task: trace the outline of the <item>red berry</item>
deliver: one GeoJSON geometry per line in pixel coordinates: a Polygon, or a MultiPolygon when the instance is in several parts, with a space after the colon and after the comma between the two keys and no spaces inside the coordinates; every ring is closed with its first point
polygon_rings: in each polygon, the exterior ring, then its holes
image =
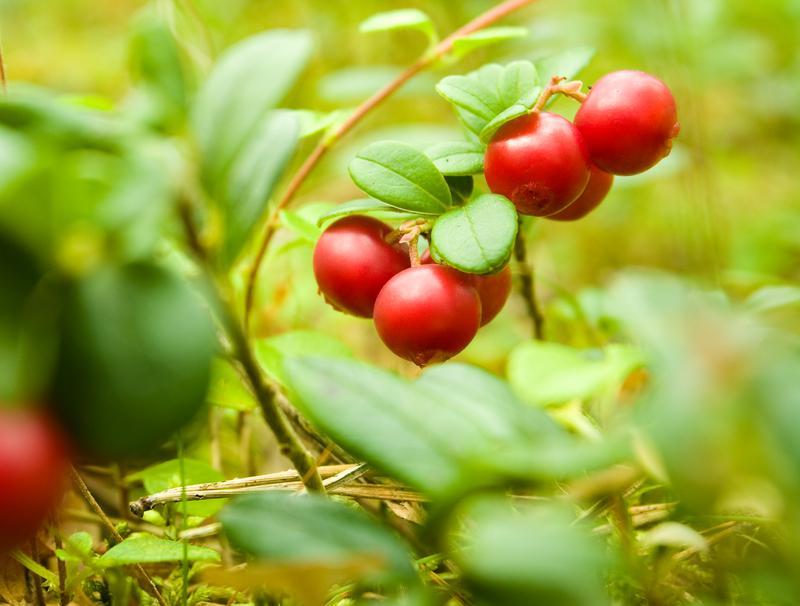
{"type": "MultiPolygon", "coordinates": [[[[484,326],[497,316],[504,306],[511,292],[512,286],[511,266],[507,265],[496,273],[483,275],[471,274],[459,271],[460,275],[470,282],[477,292],[481,302],[482,315],[480,325],[484,326]]],[[[420,260],[422,264],[435,264],[428,248],[421,256],[420,260]]]]}
{"type": "Polygon", "coordinates": [[[481,317],[481,304],[477,292],[457,270],[441,265],[430,264],[406,269],[388,281],[380,293],[375,304],[374,320],[379,335],[388,348],[397,355],[421,366],[446,360],[463,350],[473,339],[480,325],[481,317]]]}
{"type": "Polygon", "coordinates": [[[66,443],[59,428],[44,414],[33,410],[0,408],[0,553],[16,546],[33,536],[58,504],[66,486],[66,476],[69,468],[66,443]]]}
{"type": "Polygon", "coordinates": [[[410,265],[408,254],[399,247],[387,243],[386,236],[392,231],[389,226],[373,218],[362,216],[350,216],[338,220],[325,230],[315,246],[313,261],[314,273],[320,290],[327,302],[337,309],[360,317],[372,317],[374,304],[379,293],[388,280],[410,265]]]}
{"type": "Polygon", "coordinates": [[[545,112],[535,112],[516,119],[502,126],[489,143],[485,157],[485,178],[492,192],[506,196],[515,204],[519,212],[527,215],[546,216],[556,213],[577,199],[586,186],[589,178],[589,166],[588,153],[580,133],[568,120],[556,114],[545,112]]]}
{"type": "Polygon", "coordinates": [[[512,278],[510,266],[506,265],[503,269],[493,274],[483,275],[472,275],[471,278],[472,283],[478,293],[482,306],[482,313],[481,326],[485,325],[495,318],[503,308],[510,295],[512,287],[512,278]]]}
{"type": "Polygon", "coordinates": [[[548,219],[563,221],[571,221],[579,219],[585,216],[599,205],[607,195],[610,190],[614,180],[614,176],[599,169],[592,164],[590,178],[585,190],[577,200],[561,211],[548,217],[548,219]]]}
{"type": "Polygon", "coordinates": [[[592,162],[604,171],[619,175],[633,175],[649,169],[670,153],[673,139],[680,132],[675,101],[669,89],[663,82],[651,75],[638,71],[617,71],[602,77],[593,87],[575,117],[575,124],[585,139],[592,162]]]}

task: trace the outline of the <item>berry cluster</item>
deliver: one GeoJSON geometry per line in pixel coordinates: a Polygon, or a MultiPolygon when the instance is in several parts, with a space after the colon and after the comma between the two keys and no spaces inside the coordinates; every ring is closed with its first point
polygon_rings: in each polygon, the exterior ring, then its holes
{"type": "Polygon", "coordinates": [[[588,95],[565,91],[557,78],[553,79],[550,92],[566,92],[583,102],[572,123],[557,114],[537,110],[502,126],[489,143],[485,157],[485,178],[491,191],[505,196],[515,204],[519,213],[563,221],[579,219],[597,207],[610,190],[615,175],[634,175],[649,169],[670,153],[673,138],[677,136],[680,128],[674,98],[665,84],[653,76],[639,71],[618,71],[606,75],[597,82],[588,95]]]}
{"type": "MultiPolygon", "coordinates": [[[[446,360],[464,349],[472,340],[480,327],[488,323],[500,312],[511,291],[511,274],[508,266],[494,274],[482,276],[463,273],[453,268],[437,264],[426,250],[412,267],[408,245],[395,241],[395,234],[389,226],[373,218],[362,216],[350,216],[337,220],[321,236],[314,250],[314,271],[320,291],[328,303],[340,311],[367,318],[373,318],[379,336],[394,353],[421,366],[446,360]]],[[[409,246],[417,246],[414,239],[409,246]]]]}
{"type": "MultiPolygon", "coordinates": [[[[630,175],[646,171],[668,154],[679,131],[675,101],[665,84],[651,75],[636,71],[617,71],[600,78],[588,95],[580,92],[581,82],[562,83],[563,78],[553,77],[531,112],[502,125],[487,144],[484,161],[484,177],[490,190],[511,200],[519,213],[563,221],[579,219],[597,207],[610,190],[615,175],[630,175]],[[583,103],[573,122],[553,113],[542,111],[548,99],[559,92],[583,103]]],[[[416,233],[397,231],[376,219],[354,215],[337,220],[321,235],[314,252],[314,270],[320,292],[335,309],[361,317],[373,318],[380,338],[396,354],[421,366],[446,360],[467,347],[480,327],[496,316],[507,300],[512,285],[509,267],[488,275],[469,274],[435,262],[427,251],[418,257],[416,233]]]]}

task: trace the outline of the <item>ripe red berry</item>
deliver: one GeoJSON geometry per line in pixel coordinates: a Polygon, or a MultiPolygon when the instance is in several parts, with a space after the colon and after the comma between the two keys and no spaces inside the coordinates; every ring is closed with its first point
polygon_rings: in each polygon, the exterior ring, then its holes
{"type": "MultiPolygon", "coordinates": [[[[512,276],[510,266],[506,265],[497,273],[481,275],[457,272],[475,288],[480,298],[482,314],[480,326],[484,326],[497,316],[504,306],[511,292],[512,286],[512,276]]],[[[422,264],[435,264],[428,248],[421,256],[420,260],[422,264]]]]}
{"type": "Polygon", "coordinates": [[[584,191],[577,200],[561,211],[546,218],[561,221],[571,221],[579,219],[585,216],[599,205],[607,195],[613,184],[614,176],[599,169],[592,164],[590,177],[589,181],[584,191]]]}
{"type": "Polygon", "coordinates": [[[421,366],[446,360],[463,350],[473,339],[480,325],[481,317],[481,303],[477,292],[457,270],[442,265],[429,264],[406,269],[388,281],[380,293],[375,304],[374,320],[379,335],[388,348],[397,355],[421,366]]]}
{"type": "Polygon", "coordinates": [[[547,216],[558,212],[577,199],[586,186],[589,178],[589,166],[588,153],[580,133],[569,121],[558,115],[547,112],[535,112],[516,119],[502,126],[489,143],[485,157],[485,178],[492,192],[503,195],[511,200],[522,215],[547,216]]]}
{"type": "Polygon", "coordinates": [[[593,87],[575,117],[575,124],[585,139],[592,162],[604,171],[619,175],[633,175],[649,169],[670,153],[673,139],[680,132],[675,101],[669,89],[663,82],[651,75],[640,71],[617,71],[602,77],[593,87]]]}
{"type": "Polygon", "coordinates": [[[65,488],[68,463],[66,442],[57,426],[44,414],[34,410],[0,408],[0,553],[16,546],[33,536],[58,504],[65,488]]]}
{"type": "Polygon", "coordinates": [[[379,293],[388,280],[410,265],[408,254],[399,246],[393,246],[386,241],[386,236],[392,231],[389,226],[373,218],[362,216],[350,216],[338,220],[324,231],[314,248],[313,267],[318,286],[326,301],[336,309],[361,317],[372,317],[374,304],[379,293]]]}

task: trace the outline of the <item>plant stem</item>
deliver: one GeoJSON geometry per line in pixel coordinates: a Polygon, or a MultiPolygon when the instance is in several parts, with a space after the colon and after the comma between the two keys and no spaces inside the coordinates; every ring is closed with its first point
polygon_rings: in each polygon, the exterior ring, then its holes
{"type": "Polygon", "coordinates": [[[221,312],[227,335],[231,341],[235,358],[240,365],[259,403],[265,420],[275,436],[282,454],[290,460],[297,470],[303,483],[310,492],[324,492],[324,488],[318,472],[314,458],[305,447],[279,405],[278,391],[265,378],[242,326],[234,314],[232,305],[222,299],[218,287],[217,292],[221,302],[221,312]]]}
{"type": "MultiPolygon", "coordinates": [[[[71,471],[73,483],[77,490],[91,510],[95,513],[116,543],[120,543],[124,540],[92,494],[85,482],[74,467],[71,471]]],[[[142,567],[143,566],[136,564],[133,568],[139,580],[147,590],[150,593],[154,596],[161,606],[167,606],[166,602],[153,581],[142,567]]]]}
{"type": "MultiPolygon", "coordinates": [[[[66,563],[60,558],[56,556],[58,580],[59,606],[67,606],[69,602],[69,597],[66,591],[66,576],[67,578],[66,563]]],[[[59,526],[57,520],[54,519],[52,523],[52,531],[54,544],[56,551],[63,549],[63,543],[59,526]]]]}
{"type": "Polygon", "coordinates": [[[289,204],[307,178],[333,145],[351,130],[368,114],[416,75],[436,62],[451,50],[455,40],[480,30],[537,0],[507,0],[480,15],[454,32],[428,51],[393,80],[359,105],[333,132],[324,137],[300,167],[275,205],[266,223],[258,249],[247,278],[244,313],[245,323],[245,330],[249,331],[249,320],[254,298],[255,285],[260,268],[271,240],[277,228],[279,212],[289,204]]]}
{"type": "Polygon", "coordinates": [[[324,487],[317,470],[315,460],[305,447],[281,408],[278,390],[266,379],[256,359],[254,351],[230,300],[226,297],[200,238],[192,217],[190,200],[183,198],[178,203],[178,212],[182,221],[187,241],[196,259],[206,278],[223,327],[232,347],[232,355],[239,364],[261,408],[264,418],[275,436],[282,454],[290,460],[298,471],[304,484],[310,492],[324,492],[324,487]]]}
{"type": "Polygon", "coordinates": [[[520,285],[521,293],[525,302],[528,314],[532,322],[534,338],[538,340],[544,340],[544,317],[540,309],[536,295],[534,274],[530,263],[528,259],[526,242],[521,222],[520,223],[515,244],[515,258],[517,262],[520,276],[520,285]]]}

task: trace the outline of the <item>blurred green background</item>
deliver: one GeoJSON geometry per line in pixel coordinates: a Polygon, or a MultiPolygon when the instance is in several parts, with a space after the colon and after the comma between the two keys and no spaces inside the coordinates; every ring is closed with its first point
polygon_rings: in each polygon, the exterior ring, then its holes
{"type": "MultiPolygon", "coordinates": [[[[360,196],[347,176],[346,163],[368,141],[390,138],[425,144],[459,136],[455,115],[434,90],[435,81],[450,73],[462,73],[488,61],[534,58],[576,46],[593,46],[598,53],[581,78],[588,84],[612,69],[644,69],[668,82],[677,97],[682,130],[675,152],[650,173],[632,178],[620,178],[602,207],[581,222],[562,224],[542,220],[532,225],[532,256],[552,338],[586,346],[614,330],[604,325],[601,289],[615,272],[627,266],[658,267],[723,287],[733,298],[743,298],[758,288],[800,280],[800,189],[798,152],[800,145],[800,0],[602,0],[541,0],[508,21],[530,28],[530,36],[476,53],[460,63],[441,66],[418,77],[350,134],[316,171],[300,194],[295,208],[314,202],[338,203],[360,196]]],[[[35,82],[72,95],[98,94],[123,103],[129,88],[127,61],[129,26],[136,13],[150,3],[169,20],[197,74],[206,72],[214,55],[248,34],[272,27],[301,27],[313,30],[318,42],[315,60],[287,105],[322,110],[353,107],[424,50],[424,39],[413,32],[367,35],[358,32],[358,23],[375,12],[415,6],[431,14],[444,35],[495,3],[487,0],[350,0],[176,0],[100,2],[96,0],[0,1],[0,34],[9,79],[35,82]]],[[[258,332],[266,336],[295,328],[316,328],[340,337],[362,355],[393,368],[413,369],[385,352],[369,323],[335,313],[317,297],[310,267],[310,246],[292,246],[293,233],[282,231],[261,279],[258,332]]],[[[502,315],[485,330],[461,358],[501,371],[508,351],[531,332],[521,301],[514,297],[502,315]]],[[[560,100],[555,110],[571,116],[576,108],[572,101],[560,100]]]]}

